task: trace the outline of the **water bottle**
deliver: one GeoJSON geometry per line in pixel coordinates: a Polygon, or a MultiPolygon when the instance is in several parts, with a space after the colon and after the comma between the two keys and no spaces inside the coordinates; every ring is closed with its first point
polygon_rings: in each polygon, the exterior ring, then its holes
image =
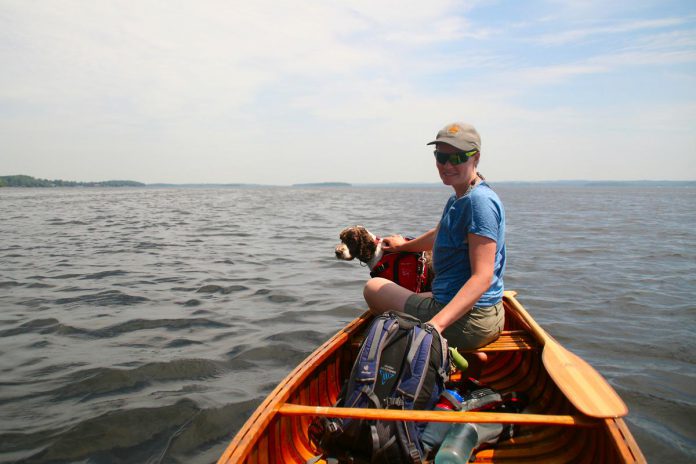
{"type": "Polygon", "coordinates": [[[473,450],[476,446],[478,441],[478,433],[475,425],[467,423],[459,423],[453,425],[445,437],[440,448],[435,457],[435,464],[464,464],[468,462],[471,456],[473,450]]]}
{"type": "MultiPolygon", "coordinates": [[[[432,450],[437,448],[443,440],[452,425],[451,423],[443,422],[431,422],[427,424],[421,437],[421,442],[426,453],[428,453],[432,450]]],[[[445,395],[440,397],[440,398],[434,409],[435,410],[442,411],[446,410],[451,411],[456,409],[455,407],[445,395]]],[[[447,392],[459,402],[461,403],[463,399],[457,391],[452,389],[448,389],[447,392]]]]}

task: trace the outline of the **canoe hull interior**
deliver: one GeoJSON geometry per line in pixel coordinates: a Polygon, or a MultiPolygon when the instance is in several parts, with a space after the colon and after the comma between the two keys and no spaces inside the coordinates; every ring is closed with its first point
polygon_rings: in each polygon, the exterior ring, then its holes
{"type": "MultiPolygon", "coordinates": [[[[475,452],[475,462],[594,463],[646,462],[622,418],[595,419],[583,417],[559,389],[546,371],[541,355],[542,349],[529,333],[529,328],[515,311],[514,292],[507,292],[504,301],[506,312],[506,325],[504,334],[499,341],[485,348],[489,359],[482,371],[480,381],[502,392],[514,391],[526,393],[530,405],[525,413],[581,418],[582,425],[530,424],[517,424],[515,436],[490,449],[482,449],[475,452]]],[[[313,353],[281,382],[252,415],[232,441],[220,459],[219,463],[303,463],[319,453],[308,441],[307,430],[313,416],[286,414],[282,407],[287,404],[313,406],[331,406],[335,403],[344,380],[349,374],[361,342],[361,336],[368,324],[369,317],[365,314],[351,323],[313,353]]]]}

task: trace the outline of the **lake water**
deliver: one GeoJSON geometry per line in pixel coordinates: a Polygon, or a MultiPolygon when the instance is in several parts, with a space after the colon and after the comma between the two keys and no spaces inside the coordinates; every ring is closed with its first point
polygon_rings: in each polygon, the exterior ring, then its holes
{"type": "MultiPolygon", "coordinates": [[[[444,188],[316,188],[265,187],[226,189],[0,189],[0,461],[40,463],[213,462],[265,395],[310,352],[365,309],[360,290],[369,273],[357,263],[336,261],[333,250],[342,227],[361,223],[378,234],[416,235],[435,225],[450,191],[444,188]]],[[[607,378],[629,406],[628,424],[649,462],[687,463],[696,461],[696,187],[595,187],[493,184],[506,205],[508,226],[508,265],[505,288],[519,291],[519,299],[542,326],[567,347],[591,363],[607,378]]]]}

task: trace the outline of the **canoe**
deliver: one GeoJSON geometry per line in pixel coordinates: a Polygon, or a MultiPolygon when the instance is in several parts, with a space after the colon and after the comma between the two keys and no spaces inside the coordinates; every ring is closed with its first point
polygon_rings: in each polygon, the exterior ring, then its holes
{"type": "Polygon", "coordinates": [[[548,463],[645,463],[645,459],[623,418],[628,413],[625,405],[605,379],[584,361],[561,346],[535,322],[516,298],[516,292],[506,291],[503,300],[506,316],[505,329],[498,340],[478,350],[487,353],[488,359],[481,371],[479,381],[502,392],[523,392],[529,400],[529,406],[521,413],[380,410],[332,407],[351,368],[365,332],[372,318],[368,312],[354,320],[321,346],[296,368],[269,394],[236,435],[220,458],[218,463],[303,463],[320,453],[309,441],[307,431],[310,423],[315,416],[358,417],[391,420],[486,423],[513,423],[517,429],[514,437],[500,442],[493,448],[474,450],[475,462],[509,463],[513,462],[548,463]]]}

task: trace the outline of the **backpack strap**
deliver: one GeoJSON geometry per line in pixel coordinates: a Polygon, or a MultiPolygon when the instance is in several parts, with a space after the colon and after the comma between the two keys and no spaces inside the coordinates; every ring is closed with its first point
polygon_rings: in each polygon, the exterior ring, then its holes
{"type": "Polygon", "coordinates": [[[441,346],[441,352],[442,356],[440,365],[441,367],[438,372],[442,380],[443,384],[449,379],[449,373],[450,363],[451,359],[447,341],[431,324],[425,323],[423,326],[425,330],[432,332],[435,331],[441,346]]]}
{"type": "Polygon", "coordinates": [[[362,395],[366,395],[376,407],[382,407],[373,392],[375,383],[377,379],[377,369],[379,365],[382,351],[385,346],[399,327],[397,319],[392,314],[385,314],[377,317],[370,327],[370,329],[360,350],[352,371],[349,382],[345,391],[349,392],[350,396],[343,399],[342,406],[350,407],[354,406],[362,395]]]}
{"type": "Polygon", "coordinates": [[[403,375],[397,387],[397,391],[403,394],[406,404],[406,408],[413,408],[413,402],[419,395],[425,379],[425,371],[428,369],[432,345],[437,337],[440,344],[441,352],[440,366],[438,371],[441,388],[444,388],[444,383],[448,380],[449,374],[449,353],[446,340],[438,334],[432,326],[424,323],[423,327],[416,327],[412,332],[412,340],[405,365],[406,371],[403,375]]]}
{"type": "Polygon", "coordinates": [[[410,464],[421,464],[423,461],[423,454],[422,449],[420,450],[414,441],[415,423],[411,422],[398,422],[396,425],[396,431],[401,445],[405,450],[407,455],[410,459],[410,464]]]}
{"type": "Polygon", "coordinates": [[[379,345],[380,337],[382,336],[382,332],[385,322],[385,318],[380,318],[377,322],[372,336],[372,340],[370,344],[370,349],[368,353],[367,359],[368,363],[374,361],[379,345]]]}
{"type": "Polygon", "coordinates": [[[441,357],[440,368],[437,370],[443,385],[449,380],[451,357],[447,341],[430,323],[426,323],[422,326],[427,332],[434,333],[433,337],[436,337],[440,345],[441,357]]]}
{"type": "Polygon", "coordinates": [[[360,392],[366,395],[370,401],[375,407],[375,408],[379,409],[383,408],[379,399],[372,389],[369,385],[363,385],[361,389],[360,388],[360,392]]]}
{"type": "Polygon", "coordinates": [[[405,409],[412,409],[414,401],[421,389],[424,379],[424,372],[429,361],[430,347],[432,343],[432,335],[421,328],[417,326],[411,333],[412,338],[411,343],[411,347],[407,356],[408,361],[405,365],[403,374],[397,386],[396,390],[402,394],[405,402],[405,409]]]}
{"type": "Polygon", "coordinates": [[[389,463],[391,462],[398,463],[399,459],[397,437],[390,433],[391,428],[377,420],[377,422],[369,427],[372,440],[372,450],[371,462],[378,463],[389,463]]]}
{"type": "Polygon", "coordinates": [[[412,440],[414,430],[408,430],[413,428],[413,423],[408,424],[398,421],[377,421],[375,424],[370,426],[370,430],[372,441],[372,454],[369,462],[376,464],[423,464],[422,454],[412,440]],[[403,461],[405,456],[407,456],[407,461],[403,461]]]}
{"type": "Polygon", "coordinates": [[[424,330],[420,330],[416,336],[415,336],[413,341],[412,341],[410,349],[407,355],[407,363],[412,366],[417,352],[420,348],[421,344],[428,333],[424,330]]]}

